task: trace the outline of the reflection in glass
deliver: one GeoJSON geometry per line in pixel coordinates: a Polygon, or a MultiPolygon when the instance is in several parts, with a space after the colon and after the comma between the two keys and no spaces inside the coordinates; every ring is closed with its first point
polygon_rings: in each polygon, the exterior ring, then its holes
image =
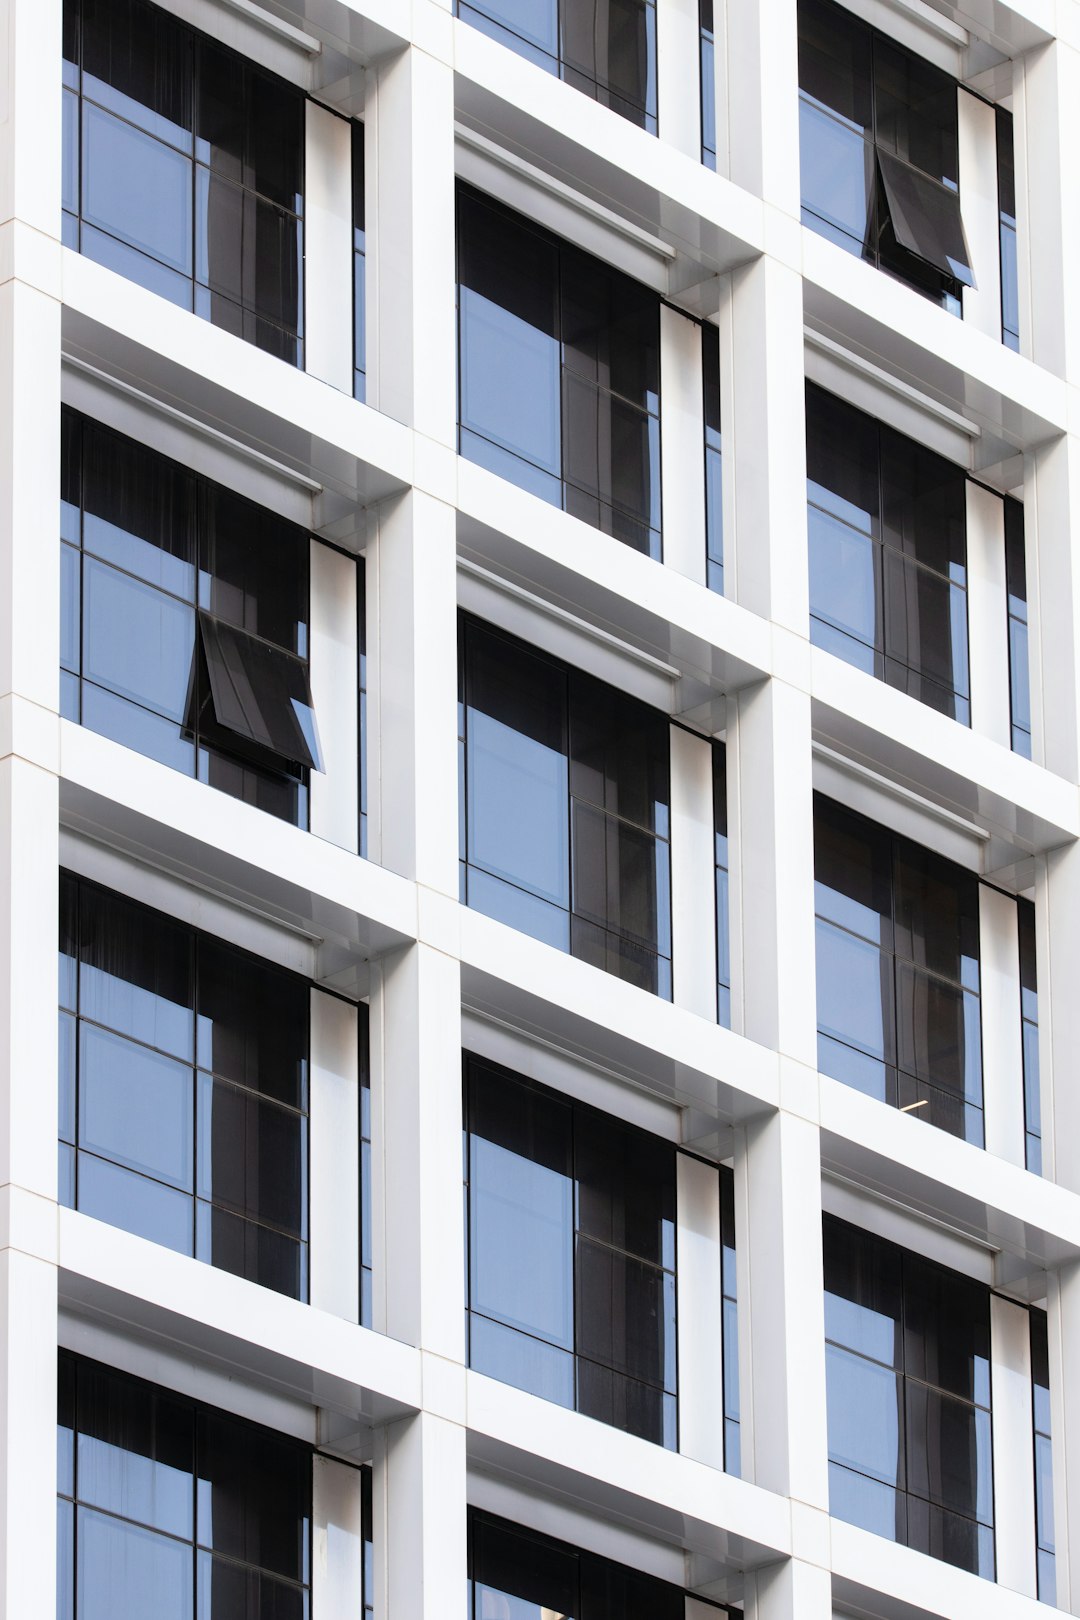
{"type": "Polygon", "coordinates": [[[1030,1317],[1035,1463],[1035,1493],[1038,1595],[1040,1600],[1053,1606],[1056,1602],[1056,1571],[1053,1486],[1053,1458],[1047,1317],[1045,1310],[1031,1308],[1030,1317]]]}

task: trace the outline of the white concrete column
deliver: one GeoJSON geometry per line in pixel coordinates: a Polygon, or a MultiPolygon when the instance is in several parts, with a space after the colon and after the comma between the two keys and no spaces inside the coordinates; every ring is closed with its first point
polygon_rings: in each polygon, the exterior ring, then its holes
{"type": "Polygon", "coordinates": [[[362,1620],[363,1562],[363,1511],[361,1470],[326,1456],[316,1455],[313,1459],[313,1521],[312,1608],[321,1620],[362,1620]]]}
{"type": "Polygon", "coordinates": [[[800,212],[797,0],[763,0],[751,6],[743,0],[715,0],[715,21],[718,39],[717,84],[718,168],[737,183],[798,220],[800,212]],[[728,151],[726,171],[721,165],[721,145],[728,151]],[[726,35],[722,50],[719,43],[721,31],[726,35]]]}
{"type": "Polygon", "coordinates": [[[1029,1312],[1024,1308],[993,1293],[990,1298],[991,1340],[991,1378],[996,1581],[1002,1586],[1035,1599],[1037,1594],[1033,1420],[1029,1312]]]}
{"type": "Polygon", "coordinates": [[[1000,496],[969,479],[966,485],[969,666],[972,730],[1011,749],[1011,709],[1004,524],[1004,502],[1000,496]]]}
{"type": "Polygon", "coordinates": [[[729,846],[731,854],[732,1028],[816,1072],[817,1037],[813,876],[812,763],[809,695],[775,678],[740,692],[728,707],[729,846]]]}
{"type": "Polygon", "coordinates": [[[371,1009],[372,1077],[372,1209],[374,1277],[373,1324],[379,1331],[457,1363],[464,1362],[464,1241],[462,1211],[462,1096],[459,963],[426,945],[418,943],[387,956],[375,967],[371,1009]]]}
{"type": "Polygon", "coordinates": [[[1080,218],[1070,203],[1075,183],[1075,109],[1080,103],[1080,49],[1060,37],[1019,57],[1014,68],[1014,112],[1016,137],[1017,241],[1022,350],[1058,376],[1080,377],[1080,316],[1074,291],[1074,267],[1080,257],[1080,218]]]}
{"type": "Polygon", "coordinates": [[[466,1459],[465,1427],[440,1416],[424,1412],[391,1425],[378,1437],[373,1482],[375,1588],[374,1609],[380,1620],[465,1620],[468,1613],[466,1459]]]}
{"type": "Polygon", "coordinates": [[[1000,215],[998,200],[996,138],[996,115],[994,107],[962,88],[958,89],[959,185],[962,218],[977,286],[963,288],[963,320],[998,341],[1001,337],[1000,215]]]}
{"type": "Polygon", "coordinates": [[[700,95],[693,94],[693,87],[699,85],[700,39],[698,0],[667,0],[656,7],[658,135],[661,139],[696,160],[700,160],[701,148],[700,95]]]}
{"type": "Polygon", "coordinates": [[[360,1215],[359,1034],[357,1005],[314,988],[311,992],[309,1103],[310,1167],[309,1172],[310,1303],[354,1323],[360,1320],[360,1215]]]}
{"type": "Polygon", "coordinates": [[[679,1451],[720,1470],[724,1468],[724,1425],[722,1360],[723,1318],[720,1189],[717,1167],[681,1153],[677,1155],[678,1358],[679,1451]]]}
{"type": "Polygon", "coordinates": [[[706,581],[706,521],[702,337],[700,324],[665,304],[660,305],[661,436],[663,558],[666,565],[703,585],[706,581]]]}
{"type": "Polygon", "coordinates": [[[1080,962],[1076,923],[1080,905],[1080,845],[1070,844],[1047,853],[1044,872],[1037,867],[1036,898],[1036,942],[1040,1016],[1039,1033],[1043,1174],[1074,1192],[1080,1192],[1080,1088],[1076,1085],[1078,1043],[1080,1039],[1080,999],[1076,992],[1080,962]]]}
{"type": "Polygon", "coordinates": [[[717,925],[716,921],[712,744],[709,739],[692,734],[680,726],[671,725],[671,866],[672,904],[673,998],[677,1005],[715,1022],[717,1010],[717,925]]]}
{"type": "Polygon", "coordinates": [[[448,448],[456,448],[456,349],[453,71],[449,64],[415,47],[379,63],[366,115],[366,133],[373,135],[374,186],[367,199],[373,226],[368,245],[368,402],[448,448]]]}
{"type": "Polygon", "coordinates": [[[1070,433],[1038,449],[1025,463],[1025,543],[1027,563],[1033,758],[1054,772],[1076,782],[1080,776],[1080,567],[1071,538],[1080,522],[1080,436],[1070,433]]]}
{"type": "Polygon", "coordinates": [[[304,357],[306,371],[351,396],[353,392],[353,244],[351,164],[351,122],[310,99],[306,103],[304,241],[305,314],[304,357]]]}
{"type": "MultiPolygon", "coordinates": [[[[805,638],[809,632],[808,546],[806,517],[805,400],[802,385],[804,349],[802,291],[800,276],[777,259],[764,258],[733,272],[731,286],[732,360],[732,415],[724,420],[725,468],[733,468],[734,522],[731,536],[725,528],[725,585],[731,568],[735,584],[727,589],[743,605],[805,638]]],[[[746,5],[740,9],[756,18],[760,8],[746,5]]]]}
{"type": "Polygon", "coordinates": [[[357,559],[312,538],[311,544],[310,677],[324,771],[310,773],[310,829],[313,834],[354,853],[359,849],[359,695],[357,559]]]}
{"type": "Polygon", "coordinates": [[[368,678],[368,832],[371,859],[456,899],[458,892],[457,794],[458,784],[456,707],[457,663],[455,515],[451,507],[416,489],[385,503],[373,519],[375,532],[366,551],[368,678]]]}
{"type": "Polygon", "coordinates": [[[979,902],[982,1047],[985,1150],[1022,1168],[1026,1162],[1024,1092],[1017,909],[1015,899],[987,885],[979,884],[979,902]]]}
{"type": "Polygon", "coordinates": [[[797,1559],[793,1559],[747,1575],[744,1609],[746,1620],[832,1620],[833,1612],[830,1574],[827,1568],[797,1559]]]}
{"type": "Polygon", "coordinates": [[[1075,1372],[1080,1360],[1080,1261],[1071,1261],[1048,1275],[1047,1313],[1052,1443],[1055,1546],[1056,1606],[1070,1615],[1080,1614],[1080,1494],[1071,1486],[1080,1468],[1080,1387],[1075,1372]]]}
{"type": "Polygon", "coordinates": [[[750,1123],[738,1132],[734,1167],[738,1273],[741,1446],[743,1478],[807,1505],[803,1517],[824,1536],[828,1511],[827,1432],[819,1130],[808,1118],[783,1110],[750,1123]]]}

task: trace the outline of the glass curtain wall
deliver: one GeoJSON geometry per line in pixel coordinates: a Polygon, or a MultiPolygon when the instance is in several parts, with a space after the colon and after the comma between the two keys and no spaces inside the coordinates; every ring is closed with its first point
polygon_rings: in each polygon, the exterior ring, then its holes
{"type": "Polygon", "coordinates": [[[1032,754],[1028,609],[1024,509],[1021,501],[1006,496],[1004,506],[1008,614],[1011,732],[1013,750],[1030,759],[1032,754]]]}

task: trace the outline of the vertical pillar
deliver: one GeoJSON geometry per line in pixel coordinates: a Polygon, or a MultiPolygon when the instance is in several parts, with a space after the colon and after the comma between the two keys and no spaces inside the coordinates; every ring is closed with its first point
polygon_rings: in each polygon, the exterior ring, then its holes
{"type": "Polygon", "coordinates": [[[1035,1599],[1037,1593],[1033,1420],[1029,1314],[1026,1309],[998,1295],[990,1295],[993,1434],[993,1472],[996,1576],[997,1584],[1035,1599]]]}
{"type": "Polygon", "coordinates": [[[698,0],[668,0],[656,8],[658,134],[663,141],[696,160],[700,160],[701,148],[700,96],[693,95],[693,87],[699,84],[700,38],[698,0]]]}
{"type": "Polygon", "coordinates": [[[1023,1167],[1026,1159],[1023,1061],[1017,909],[1014,898],[984,884],[979,885],[979,900],[982,1045],[985,1147],[993,1155],[1023,1167]]]}
{"type": "Polygon", "coordinates": [[[351,122],[310,99],[305,104],[305,206],[304,229],[305,302],[304,358],[306,371],[351,396],[353,392],[353,241],[351,163],[351,122]]]}
{"type": "Polygon", "coordinates": [[[1011,745],[1011,709],[1004,525],[1004,504],[1001,497],[968,479],[966,486],[969,667],[972,730],[1010,749],[1011,745]]]}
{"type": "Polygon", "coordinates": [[[60,346],[61,0],[0,0],[0,338],[0,1435],[0,1620],[51,1620],[55,1613],[55,1490],[57,1291],[55,1232],[57,1112],[57,962],[59,567],[58,543],[60,346]]]}
{"type": "Polygon", "coordinates": [[[677,1157],[677,1231],[679,1314],[684,1327],[678,1338],[679,1442],[680,1452],[722,1470],[724,1466],[723,1379],[719,1377],[723,1324],[720,1188],[717,1167],[680,1153],[677,1157]]]}
{"type": "Polygon", "coordinates": [[[355,1620],[360,1613],[360,1595],[363,1589],[363,1520],[362,1475],[359,1469],[320,1454],[313,1458],[313,1507],[312,1607],[322,1620],[355,1620]]]}
{"type": "Polygon", "coordinates": [[[1018,244],[1022,348],[1038,363],[1059,376],[1080,377],[1080,316],[1073,290],[1073,268],[1080,258],[1080,219],[1068,205],[1074,178],[1073,110],[1080,96],[1080,50],[1059,37],[1020,56],[1013,71],[1016,85],[1018,244]]]}
{"type": "Polygon", "coordinates": [[[1048,1336],[1053,1468],[1053,1500],[1055,1545],[1056,1606],[1071,1615],[1080,1614],[1080,1494],[1069,1487],[1080,1466],[1080,1389],[1075,1371],[1080,1359],[1080,1261],[1070,1261],[1048,1276],[1048,1336]]]}
{"type": "Polygon", "coordinates": [[[311,989],[309,1198],[310,1202],[309,1294],[311,1305],[355,1323],[360,1320],[359,1051],[358,1008],[352,1004],[315,988],[311,989]]]}
{"type": "Polygon", "coordinates": [[[706,583],[706,536],[702,344],[701,325],[663,303],[660,310],[662,499],[663,554],[665,564],[701,584],[706,583]]]}
{"type": "Polygon", "coordinates": [[[997,177],[995,108],[962,88],[958,89],[959,185],[962,218],[977,286],[963,288],[963,315],[965,322],[998,341],[1001,335],[1000,233],[997,177]]]}
{"type": "Polygon", "coordinates": [[[468,1609],[466,1473],[465,1427],[432,1413],[423,1412],[389,1426],[378,1438],[373,1483],[375,1574],[375,1612],[384,1620],[466,1620],[468,1609]]]}
{"type": "Polygon", "coordinates": [[[832,1620],[833,1611],[830,1573],[827,1568],[796,1559],[748,1574],[744,1607],[747,1620],[832,1620]]]}
{"type": "Polygon", "coordinates": [[[1080,1008],[1077,1004],[1076,987],[1080,962],[1076,926],[1077,908],[1080,904],[1080,845],[1072,844],[1050,851],[1045,858],[1045,874],[1037,870],[1036,903],[1037,968],[1040,1018],[1039,1033],[1043,1173],[1074,1192],[1080,1192],[1080,1096],[1075,1081],[1077,1043],[1080,1039],[1080,1008]]]}
{"type": "Polygon", "coordinates": [[[1080,569],[1071,540],[1080,519],[1080,436],[1070,433],[1037,449],[1026,461],[1024,501],[1029,620],[1030,678],[1032,701],[1033,757],[1049,769],[1076,782],[1080,772],[1080,569]]]}
{"type": "Polygon", "coordinates": [[[709,739],[692,734],[680,726],[671,725],[671,843],[673,994],[676,1004],[715,1022],[717,1010],[717,931],[715,882],[712,744],[709,739]]]}
{"type": "Polygon", "coordinates": [[[359,850],[359,682],[356,560],[312,538],[310,564],[310,676],[324,770],[310,773],[310,829],[313,834],[354,853],[359,850]]]}
{"type": "Polygon", "coordinates": [[[719,146],[727,146],[727,174],[734,181],[796,219],[800,213],[799,156],[798,45],[796,0],[760,0],[760,4],[748,5],[742,0],[715,0],[717,35],[723,30],[726,39],[722,53],[718,48],[718,166],[724,173],[719,146]],[[721,90],[720,58],[726,58],[725,81],[721,90]]]}

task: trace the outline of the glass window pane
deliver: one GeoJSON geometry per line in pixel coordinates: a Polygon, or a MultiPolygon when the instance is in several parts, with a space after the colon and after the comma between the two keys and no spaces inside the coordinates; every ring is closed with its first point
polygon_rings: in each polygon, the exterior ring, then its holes
{"type": "Polygon", "coordinates": [[[956,583],[964,584],[966,561],[966,478],[962,468],[898,433],[881,428],[882,508],[882,535],[888,545],[956,583]]]}
{"type": "Polygon", "coordinates": [[[179,724],[184,718],[188,702],[194,646],[195,618],[193,608],[87,556],[84,566],[83,634],[83,674],[90,680],[179,724]]]}
{"type": "Polygon", "coordinates": [[[476,1371],[570,1409],[575,1407],[575,1366],[572,1352],[486,1318],[474,1311],[469,1316],[469,1365],[476,1371]]]}
{"type": "Polygon", "coordinates": [[[202,612],[199,616],[200,641],[207,668],[214,719],[220,727],[300,768],[322,769],[322,757],[306,662],[202,612]]]}
{"type": "Polygon", "coordinates": [[[993,1528],[929,1503],[913,1494],[907,1498],[908,1518],[908,1545],[940,1560],[992,1580],[995,1566],[993,1528]]]}
{"type": "Polygon", "coordinates": [[[892,857],[890,835],[867,819],[846,812],[833,801],[816,796],[814,808],[815,866],[815,905],[817,914],[883,948],[891,947],[892,857]]]}
{"type": "Polygon", "coordinates": [[[904,1258],[905,1338],[905,1366],[909,1375],[989,1408],[989,1303],[986,1289],[977,1283],[908,1253],[904,1258]]]}
{"type": "Polygon", "coordinates": [[[281,79],[261,72],[256,67],[247,67],[247,80],[245,184],[283,208],[298,212],[302,208],[305,102],[301,92],[281,79]]]}
{"type": "Polygon", "coordinates": [[[190,602],[195,594],[194,540],[195,482],[193,475],[179,464],[130,439],[89,422],[83,422],[83,495],[85,512],[83,538],[85,548],[119,568],[190,602]]]}
{"type": "Polygon", "coordinates": [[[817,1014],[819,1031],[852,1046],[881,1062],[892,1061],[892,960],[877,947],[818,918],[816,925],[817,963],[817,1014]]]}
{"type": "Polygon", "coordinates": [[[296,1442],[203,1407],[196,1414],[198,1472],[197,1487],[197,1537],[199,1545],[295,1581],[309,1580],[308,1536],[311,1501],[311,1454],[296,1442]]]}
{"type": "Polygon", "coordinates": [[[686,1596],[681,1589],[643,1573],[588,1553],[581,1553],[581,1593],[579,1614],[586,1620],[602,1620],[605,1616],[612,1620],[684,1620],[687,1606],[686,1596]]]}
{"type": "MultiPolygon", "coordinates": [[[[614,513],[628,516],[645,530],[660,530],[658,435],[653,417],[596,384],[567,370],[563,374],[563,475],[570,484],[614,513]]],[[[586,507],[571,507],[568,494],[568,508],[607,531],[618,518],[591,517],[586,507]]],[[[647,537],[636,549],[651,551],[647,537]]]]}
{"type": "Polygon", "coordinates": [[[987,1524],[993,1522],[993,1500],[989,1412],[926,1387],[915,1379],[908,1379],[906,1390],[906,1426],[908,1465],[908,1489],[929,1501],[987,1524]]]}
{"type": "Polygon", "coordinates": [[[803,0],[798,9],[799,45],[799,89],[855,131],[871,133],[871,30],[847,11],[821,0],[803,0]]]}
{"type": "Polygon", "coordinates": [[[57,1530],[56,1611],[57,1620],[73,1620],[75,1579],[74,1560],[74,1531],[75,1509],[70,1501],[58,1497],[56,1522],[57,1530]]]}
{"type": "Polygon", "coordinates": [[[580,1413],[669,1449],[674,1449],[677,1443],[677,1402],[674,1393],[667,1393],[658,1385],[632,1377],[578,1356],[576,1364],[577,1386],[576,1408],[580,1413]]]}
{"type": "Polygon", "coordinates": [[[579,1234],[576,1249],[575,1283],[576,1348],[579,1356],[675,1392],[675,1296],[674,1275],[624,1255],[579,1234]]]}
{"type": "Polygon", "coordinates": [[[191,193],[191,162],[184,154],[87,102],[83,105],[82,215],[85,220],[186,277],[192,270],[191,193]]]}
{"type": "Polygon", "coordinates": [[[553,904],[501,879],[493,877],[474,866],[468,866],[466,879],[467,905],[486,915],[559,950],[570,951],[570,918],[563,906],[553,904]]]}
{"type": "Polygon", "coordinates": [[[527,1620],[546,1620],[547,1615],[580,1616],[578,1567],[580,1558],[573,1551],[478,1513],[470,1517],[470,1561],[476,1601],[475,1620],[527,1620]]]}
{"type": "Polygon", "coordinates": [[[80,885],[80,1012],[84,1016],[190,1062],[193,1053],[191,937],[187,929],[163,915],[89,885],[80,885]]]}
{"type": "Polygon", "coordinates": [[[979,950],[978,885],[975,876],[942,857],[903,838],[896,843],[895,876],[895,917],[897,954],[938,975],[977,990],[979,950]]]}
{"type": "Polygon", "coordinates": [[[847,237],[853,250],[861,250],[867,235],[874,171],[873,149],[861,132],[817,106],[804,94],[800,99],[800,150],[802,207],[809,213],[827,222],[847,237]]]}
{"type": "Polygon", "coordinates": [[[200,565],[200,605],[215,617],[301,657],[306,657],[309,599],[310,539],[305,529],[219,485],[205,484],[202,490],[200,565]]]}
{"type": "Polygon", "coordinates": [[[82,57],[86,93],[161,139],[190,150],[192,36],[190,30],[145,0],[83,0],[81,11],[82,57]]]}
{"type": "Polygon", "coordinates": [[[900,1251],[870,1234],[831,1217],[826,1217],[823,1228],[825,1279],[825,1322],[827,1339],[891,1367],[901,1368],[900,1328],[902,1304],[900,1251]]]}
{"type": "Polygon", "coordinates": [[[832,1345],[826,1345],[829,1459],[887,1484],[903,1488],[905,1482],[902,1426],[903,1376],[877,1362],[873,1362],[832,1345]]]}
{"type": "Polygon", "coordinates": [[[889,656],[926,677],[966,697],[968,692],[968,657],[966,627],[966,593],[936,574],[902,557],[886,545],[882,554],[883,568],[885,648],[889,656]]]}
{"type": "Polygon", "coordinates": [[[567,247],[560,253],[561,328],[564,365],[578,377],[616,394],[643,410],[657,410],[659,389],[659,300],[654,292],[579,250],[567,247]]]}
{"type": "Polygon", "coordinates": [[[295,1299],[307,1299],[307,1245],[273,1228],[239,1217],[222,1208],[197,1200],[195,1206],[195,1255],[199,1260],[295,1299]]]}
{"type": "Polygon", "coordinates": [[[873,37],[876,144],[939,181],[958,182],[957,86],[954,79],[921,56],[893,43],[876,30],[873,37]]]}
{"type": "Polygon", "coordinates": [[[200,1066],[295,1108],[306,1108],[310,993],[305,981],[224,943],[204,937],[199,940],[197,1009],[198,1013],[198,1062],[200,1066]]]}
{"type": "Polygon", "coordinates": [[[971,258],[962,223],[958,194],[890,156],[879,148],[877,156],[889,210],[889,217],[898,245],[957,281],[974,287],[971,258]]]}
{"type": "Polygon", "coordinates": [[[981,1049],[977,999],[957,988],[899,961],[896,965],[897,1064],[903,1071],[979,1106],[982,1098],[981,1049]]]}
{"type": "Polygon", "coordinates": [[[77,1479],[80,1500],[170,1534],[191,1539],[193,1531],[192,1510],[193,1427],[191,1406],[138,1381],[89,1362],[78,1362],[78,1402],[77,1479]]]}
{"type": "Polygon", "coordinates": [[[192,1190],[193,1164],[192,1074],[189,1066],[83,1021],[80,1030],[79,1113],[79,1146],[188,1191],[192,1190]]]}
{"type": "Polygon", "coordinates": [[[77,1180],[78,1192],[77,1207],[85,1214],[182,1254],[191,1255],[193,1250],[192,1200],[189,1194],[90,1153],[80,1152],[78,1156],[77,1180]]]}
{"type": "Polygon", "coordinates": [[[599,927],[624,936],[648,950],[671,956],[670,909],[663,873],[668,857],[666,843],[658,842],[652,835],[576,800],[572,804],[573,876],[572,907],[574,914],[599,927]]]}
{"type": "Polygon", "coordinates": [[[893,1487],[837,1464],[829,1463],[830,1511],[838,1519],[894,1541],[905,1542],[907,1521],[906,1496],[893,1487]]]}
{"type": "Polygon", "coordinates": [[[77,1583],[79,1620],[132,1620],[151,1613],[158,1620],[190,1620],[193,1610],[193,1576],[191,1548],[185,1543],[81,1506],[77,1513],[77,1583]]]}
{"type": "Polygon", "coordinates": [[[241,57],[218,46],[209,38],[200,37],[197,42],[198,69],[195,102],[195,152],[198,160],[237,182],[244,181],[244,156],[247,109],[245,103],[245,82],[248,71],[241,57]]]}
{"type": "Polygon", "coordinates": [[[200,1073],[198,1089],[198,1194],[238,1215],[268,1223],[297,1238],[306,1238],[306,1175],[307,1141],[303,1116],[200,1073]]]}
{"type": "MultiPolygon", "coordinates": [[[[877,572],[880,566],[881,548],[867,536],[811,505],[808,509],[810,587],[811,612],[870,650],[882,648],[883,636],[879,621],[877,572]]],[[[830,647],[850,661],[855,661],[870,674],[875,671],[872,657],[858,658],[857,651],[830,647]]]]}
{"type": "Polygon", "coordinates": [[[665,715],[593,678],[574,671],[570,684],[570,716],[571,790],[574,797],[666,838],[668,832],[668,811],[670,792],[670,747],[669,722],[665,715]]]}
{"type": "Polygon", "coordinates": [[[595,94],[597,88],[609,92],[598,98],[628,117],[648,112],[655,116],[654,58],[655,54],[655,11],[652,0],[613,0],[601,9],[574,5],[562,8],[562,57],[568,81],[577,84],[579,74],[587,81],[586,90],[595,94]]]}
{"type": "Polygon", "coordinates": [[[276,1579],[260,1570],[248,1568],[200,1551],[198,1555],[198,1597],[197,1620],[230,1620],[242,1616],[247,1620],[306,1620],[309,1610],[309,1594],[305,1588],[276,1579]]]}
{"type": "Polygon", "coordinates": [[[574,1146],[578,1230],[600,1241],[673,1270],[675,1261],[675,1152],[672,1145],[638,1131],[621,1129],[606,1116],[581,1110],[575,1115],[574,1146]]]}

